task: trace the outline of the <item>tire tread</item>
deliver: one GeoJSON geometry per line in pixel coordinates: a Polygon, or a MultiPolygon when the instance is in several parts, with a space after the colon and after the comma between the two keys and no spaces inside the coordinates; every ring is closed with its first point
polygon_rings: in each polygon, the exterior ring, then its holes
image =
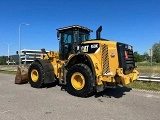
{"type": "Polygon", "coordinates": [[[91,78],[87,81],[89,82],[89,88],[86,90],[87,91],[81,94],[76,94],[78,93],[74,91],[74,92],[69,89],[69,91],[68,92],[73,95],[80,97],[87,97],[92,93],[94,89],[93,84],[94,81],[92,72],[90,68],[85,64],[81,63],[77,64],[76,64],[72,66],[69,70],[67,74],[67,81],[69,81],[68,75],[68,73],[71,77],[70,72],[71,71],[77,68],[80,69],[78,68],[83,69],[84,69],[88,76],[86,77],[91,78]]]}

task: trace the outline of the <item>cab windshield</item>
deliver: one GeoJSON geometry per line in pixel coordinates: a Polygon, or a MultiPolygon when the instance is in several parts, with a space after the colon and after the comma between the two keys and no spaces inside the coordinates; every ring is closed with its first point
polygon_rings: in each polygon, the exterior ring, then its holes
{"type": "Polygon", "coordinates": [[[76,43],[80,43],[90,39],[90,34],[85,33],[81,32],[76,32],[76,30],[73,34],[73,32],[62,33],[61,35],[61,39],[65,44],[76,43]]]}
{"type": "Polygon", "coordinates": [[[80,32],[79,35],[79,41],[83,42],[90,39],[90,35],[86,33],[80,32]]]}

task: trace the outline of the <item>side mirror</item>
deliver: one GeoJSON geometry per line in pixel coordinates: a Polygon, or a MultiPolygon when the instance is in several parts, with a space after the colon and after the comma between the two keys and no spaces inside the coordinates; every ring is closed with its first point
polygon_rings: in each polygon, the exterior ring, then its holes
{"type": "Polygon", "coordinates": [[[17,56],[18,55],[18,51],[16,51],[17,56]]]}

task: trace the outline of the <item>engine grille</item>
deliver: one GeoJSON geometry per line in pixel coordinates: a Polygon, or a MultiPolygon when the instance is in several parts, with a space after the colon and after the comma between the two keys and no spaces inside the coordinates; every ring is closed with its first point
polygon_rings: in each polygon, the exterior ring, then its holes
{"type": "Polygon", "coordinates": [[[109,62],[108,51],[108,45],[104,44],[103,46],[102,44],[102,61],[103,71],[103,75],[104,75],[110,72],[109,62]]]}
{"type": "Polygon", "coordinates": [[[126,62],[127,66],[132,66],[133,68],[134,60],[133,51],[132,50],[126,49],[126,50],[128,57],[127,59],[126,57],[126,62]]]}
{"type": "Polygon", "coordinates": [[[122,68],[123,68],[123,70],[124,74],[128,74],[132,72],[135,67],[135,64],[133,52],[133,47],[129,45],[121,43],[117,43],[118,54],[119,62],[119,67],[122,68]]]}

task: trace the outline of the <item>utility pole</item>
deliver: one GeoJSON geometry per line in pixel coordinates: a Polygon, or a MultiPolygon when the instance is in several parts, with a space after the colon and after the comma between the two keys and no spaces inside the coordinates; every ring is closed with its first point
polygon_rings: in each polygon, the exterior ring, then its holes
{"type": "Polygon", "coordinates": [[[149,50],[150,61],[151,67],[153,62],[152,56],[153,58],[153,52],[152,48],[150,49],[149,50]]]}
{"type": "Polygon", "coordinates": [[[24,25],[29,26],[31,24],[22,23],[20,24],[19,25],[19,65],[21,65],[21,26],[24,25]]]}
{"type": "Polygon", "coordinates": [[[5,43],[8,47],[8,63],[7,61],[9,67],[9,46],[14,43],[9,43],[11,44],[4,42],[4,45],[5,43]]]}

